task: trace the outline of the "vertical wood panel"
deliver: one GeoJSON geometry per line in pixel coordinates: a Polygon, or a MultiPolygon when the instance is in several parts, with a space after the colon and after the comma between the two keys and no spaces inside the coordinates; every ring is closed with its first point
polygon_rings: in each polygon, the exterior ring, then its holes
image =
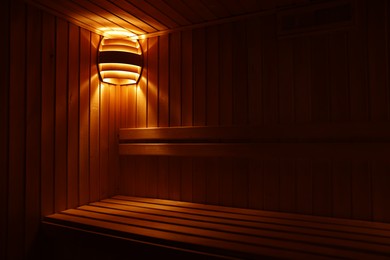
{"type": "Polygon", "coordinates": [[[313,162],[312,164],[313,196],[313,214],[317,215],[326,216],[332,216],[332,178],[330,165],[328,161],[322,161],[318,160],[313,162]]]}
{"type": "Polygon", "coordinates": [[[8,188],[8,210],[7,255],[9,259],[23,259],[24,255],[24,249],[25,219],[25,194],[26,140],[26,66],[25,55],[26,57],[26,7],[19,1],[12,1],[10,7],[11,20],[10,31],[10,46],[12,46],[10,52],[10,81],[9,104],[9,165],[8,188]]]}
{"type": "Polygon", "coordinates": [[[169,54],[169,115],[169,126],[181,126],[181,114],[182,110],[181,97],[181,32],[177,32],[170,35],[169,54]]]}
{"type": "Polygon", "coordinates": [[[25,210],[26,211],[25,218],[26,233],[25,236],[25,245],[26,257],[36,257],[40,255],[37,251],[37,238],[39,230],[40,214],[40,191],[41,153],[40,154],[41,143],[41,66],[31,66],[41,59],[42,34],[41,19],[41,12],[32,7],[28,7],[27,20],[27,61],[27,65],[30,67],[27,71],[26,98],[27,96],[26,115],[26,163],[25,210]]]}
{"type": "Polygon", "coordinates": [[[298,160],[300,161],[296,161],[296,212],[304,214],[312,214],[313,206],[313,191],[311,165],[309,161],[298,160]]]}
{"type": "Polygon", "coordinates": [[[352,214],[352,199],[351,194],[352,196],[351,185],[351,167],[349,162],[342,161],[333,162],[332,169],[332,189],[333,195],[332,193],[333,216],[335,217],[350,218],[352,214]]]}
{"type": "Polygon", "coordinates": [[[181,197],[183,201],[187,201],[192,202],[193,200],[193,159],[189,157],[186,157],[182,159],[181,166],[182,171],[181,174],[181,197]]]}
{"type": "Polygon", "coordinates": [[[214,26],[206,29],[206,59],[205,63],[206,69],[206,122],[207,125],[219,125],[219,72],[219,55],[218,48],[219,44],[218,33],[218,27],[214,26]]]}
{"type": "Polygon", "coordinates": [[[158,124],[160,127],[164,127],[169,126],[169,85],[169,55],[168,57],[169,51],[169,37],[166,35],[159,37],[159,80],[158,97],[159,101],[158,112],[159,117],[158,118],[159,121],[158,124]]]}
{"type": "Polygon", "coordinates": [[[182,106],[181,121],[183,126],[191,126],[193,123],[193,62],[192,51],[193,47],[192,42],[192,31],[184,31],[181,35],[181,49],[182,53],[181,54],[181,70],[182,76],[181,80],[182,90],[182,101],[181,99],[182,106]]]}
{"type": "Polygon", "coordinates": [[[292,160],[281,160],[280,163],[280,210],[288,212],[296,212],[296,185],[295,166],[295,162],[292,160]]]}
{"type": "Polygon", "coordinates": [[[219,193],[218,186],[219,178],[218,163],[217,158],[207,158],[206,161],[206,170],[205,168],[206,176],[206,201],[209,205],[210,204],[218,205],[219,201],[219,193]]]}
{"type": "Polygon", "coordinates": [[[196,203],[206,203],[206,175],[205,171],[206,171],[204,158],[194,158],[193,161],[193,201],[196,203]]]}
{"type": "Polygon", "coordinates": [[[146,159],[146,173],[145,171],[146,177],[146,196],[154,198],[156,198],[158,189],[157,190],[158,184],[158,158],[156,157],[149,157],[147,158],[146,159]]]}
{"type": "Polygon", "coordinates": [[[232,28],[231,23],[226,24],[219,26],[220,33],[219,34],[220,39],[219,44],[219,58],[220,70],[219,72],[220,92],[219,96],[220,104],[219,112],[220,116],[220,125],[232,125],[233,106],[232,102],[233,88],[232,80],[233,70],[233,58],[232,54],[233,50],[233,42],[232,28]]]}
{"type": "Polygon", "coordinates": [[[259,209],[263,209],[263,191],[264,187],[263,182],[263,165],[262,161],[258,160],[252,160],[249,165],[248,180],[248,206],[251,208],[259,209]]]}
{"type": "Polygon", "coordinates": [[[311,39],[311,102],[312,122],[329,122],[330,116],[330,102],[329,79],[329,35],[314,35],[311,39]]]}
{"type": "Polygon", "coordinates": [[[109,91],[110,92],[109,99],[109,105],[108,136],[108,178],[107,176],[108,184],[108,196],[113,196],[117,194],[117,184],[119,180],[118,174],[119,170],[118,161],[117,162],[118,153],[117,149],[118,149],[117,141],[118,131],[118,123],[116,119],[117,110],[117,96],[121,86],[110,86],[109,91]]]}
{"type": "Polygon", "coordinates": [[[91,33],[84,29],[80,29],[80,87],[79,119],[79,188],[79,204],[83,205],[89,202],[90,195],[89,197],[90,190],[89,185],[90,179],[89,162],[89,147],[90,143],[89,136],[90,117],[89,113],[90,97],[90,63],[91,55],[90,57],[91,46],[90,48],[91,33]]]}
{"type": "Polygon", "coordinates": [[[279,210],[280,192],[280,185],[279,168],[279,164],[278,160],[265,160],[263,166],[263,190],[264,210],[279,210]]]}
{"type": "Polygon", "coordinates": [[[311,94],[310,90],[311,86],[311,72],[310,39],[302,37],[300,37],[293,40],[294,49],[293,53],[294,81],[293,83],[294,87],[294,98],[295,120],[297,123],[308,122],[311,120],[311,94]]]}
{"type": "Polygon", "coordinates": [[[100,175],[99,144],[100,140],[99,135],[99,112],[100,108],[99,99],[99,81],[97,73],[97,67],[92,65],[96,63],[97,55],[97,50],[100,39],[100,36],[93,34],[91,36],[91,62],[90,73],[91,77],[90,88],[90,130],[89,134],[90,142],[89,152],[90,166],[90,197],[91,201],[97,201],[100,197],[100,175]]]}
{"type": "MultiPolygon", "coordinates": [[[[7,251],[7,237],[8,227],[7,223],[8,207],[7,202],[8,204],[8,173],[9,175],[8,166],[9,160],[8,156],[9,142],[9,106],[10,66],[5,66],[0,72],[0,77],[4,86],[2,95],[0,95],[0,123],[2,126],[0,129],[0,172],[3,174],[0,174],[0,230],[3,230],[0,234],[0,259],[6,259],[7,251]]],[[[10,14],[9,10],[10,5],[10,1],[3,1],[0,5],[3,10],[6,10],[0,18],[0,27],[6,39],[10,39],[10,14]]],[[[10,62],[10,40],[0,42],[0,59],[7,62],[10,62]]]]}
{"type": "Polygon", "coordinates": [[[261,19],[257,17],[252,19],[248,20],[247,29],[247,44],[248,66],[248,103],[249,123],[255,125],[259,125],[263,123],[262,96],[262,69],[263,71],[262,62],[262,52],[260,51],[262,48],[262,37],[261,32],[257,29],[261,24],[261,19]]]}
{"type": "Polygon", "coordinates": [[[78,199],[79,195],[78,193],[79,189],[78,184],[79,174],[78,170],[79,160],[79,102],[79,58],[80,54],[79,49],[79,28],[69,23],[69,47],[68,70],[69,75],[68,82],[68,130],[67,157],[68,161],[67,174],[67,208],[73,208],[79,205],[78,199]]]}
{"type": "Polygon", "coordinates": [[[352,217],[357,219],[370,220],[372,219],[372,198],[371,194],[372,190],[372,185],[370,168],[370,164],[365,161],[361,161],[357,162],[354,162],[351,167],[351,180],[352,210],[352,217]]]}
{"type": "Polygon", "coordinates": [[[233,206],[238,207],[244,208],[248,207],[248,199],[247,195],[248,185],[248,160],[246,159],[244,160],[234,160],[233,163],[233,206]]]}
{"type": "Polygon", "coordinates": [[[194,119],[194,125],[201,126],[206,124],[206,72],[205,68],[206,60],[206,55],[205,28],[193,30],[193,85],[194,119]]]}
{"type": "Polygon", "coordinates": [[[264,114],[264,123],[269,124],[278,122],[278,80],[277,76],[278,72],[278,66],[277,62],[278,58],[277,50],[276,29],[276,19],[275,15],[268,16],[262,17],[261,22],[261,27],[263,38],[263,42],[261,51],[263,59],[263,75],[262,79],[263,93],[263,98],[261,101],[263,104],[264,114]]]}
{"type": "MultiPolygon", "coordinates": [[[[144,57],[144,67],[141,78],[138,83],[138,84],[136,88],[136,108],[135,113],[134,115],[136,119],[136,123],[135,126],[138,127],[146,127],[147,125],[147,100],[148,92],[147,94],[148,88],[147,89],[148,80],[147,82],[148,68],[148,53],[147,51],[143,53],[144,57]]],[[[141,46],[143,50],[147,50],[148,48],[148,41],[145,39],[139,41],[141,46]]],[[[129,86],[130,88],[134,88],[134,86],[129,86]]],[[[131,105],[133,104],[128,104],[131,105]]]]}
{"type": "Polygon", "coordinates": [[[41,105],[42,109],[41,120],[41,171],[41,214],[44,216],[54,212],[54,137],[54,128],[55,124],[54,120],[55,114],[55,61],[55,20],[53,16],[43,13],[42,20],[42,87],[42,94],[41,105]]]}
{"type": "Polygon", "coordinates": [[[109,162],[108,158],[109,154],[109,118],[110,96],[110,85],[101,82],[100,87],[100,97],[99,104],[100,102],[99,121],[99,161],[100,163],[99,168],[100,172],[99,176],[100,190],[100,199],[108,197],[109,189],[108,191],[109,173],[109,162]]]}
{"type": "Polygon", "coordinates": [[[159,157],[158,160],[158,197],[162,199],[168,199],[169,197],[169,189],[168,191],[169,183],[169,162],[166,157],[159,157]]]}
{"type": "Polygon", "coordinates": [[[147,52],[148,52],[147,58],[148,60],[147,64],[148,68],[147,73],[147,84],[148,82],[147,89],[147,127],[158,127],[158,39],[159,38],[156,37],[148,39],[148,48],[147,52]]]}
{"type": "Polygon", "coordinates": [[[248,123],[248,66],[247,68],[248,58],[245,51],[247,47],[247,34],[246,25],[245,21],[241,21],[233,24],[233,34],[236,40],[233,41],[233,124],[238,125],[244,125],[248,123]]]}
{"type": "Polygon", "coordinates": [[[390,194],[390,163],[387,161],[375,161],[372,165],[372,197],[373,205],[372,203],[373,217],[374,221],[386,222],[390,222],[390,207],[388,206],[389,202],[390,194]]]}
{"type": "Polygon", "coordinates": [[[371,119],[375,121],[389,120],[389,91],[387,73],[389,73],[388,61],[386,43],[388,33],[386,30],[386,16],[387,12],[386,7],[386,1],[382,0],[377,0],[379,1],[369,2],[367,7],[368,23],[367,37],[368,41],[368,65],[369,81],[371,108],[371,119]]]}
{"type": "Polygon", "coordinates": [[[332,121],[339,122],[344,122],[350,120],[350,114],[349,87],[349,83],[347,57],[347,38],[345,32],[339,32],[341,33],[336,33],[330,36],[329,44],[330,54],[329,52],[330,58],[329,62],[330,70],[330,80],[331,112],[330,112],[332,121]]]}
{"type": "Polygon", "coordinates": [[[169,182],[168,186],[169,192],[169,199],[176,200],[180,200],[181,198],[181,164],[180,162],[181,158],[175,157],[170,157],[169,160],[169,182]]]}
{"type": "Polygon", "coordinates": [[[294,86],[294,71],[295,67],[293,66],[294,62],[293,49],[293,41],[290,39],[279,40],[279,45],[278,68],[278,72],[279,104],[279,119],[280,123],[293,123],[295,118],[294,117],[294,86]]]}
{"type": "Polygon", "coordinates": [[[219,200],[221,205],[226,206],[232,206],[233,204],[233,164],[231,160],[227,161],[220,157],[219,162],[219,188],[218,186],[219,194],[219,200]]]}
{"type": "Polygon", "coordinates": [[[56,18],[57,25],[56,36],[56,89],[55,93],[56,97],[55,102],[56,106],[55,109],[56,113],[55,120],[55,199],[55,211],[58,212],[66,209],[67,201],[67,110],[68,104],[67,104],[68,62],[68,23],[62,19],[56,18]]]}

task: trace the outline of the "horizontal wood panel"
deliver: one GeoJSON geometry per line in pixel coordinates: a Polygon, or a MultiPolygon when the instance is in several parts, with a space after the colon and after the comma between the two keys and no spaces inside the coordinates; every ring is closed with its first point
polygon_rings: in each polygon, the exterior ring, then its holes
{"type": "Polygon", "coordinates": [[[312,124],[302,124],[288,125],[282,124],[278,125],[252,126],[214,126],[200,127],[196,126],[192,127],[172,127],[166,128],[162,127],[156,128],[123,128],[119,129],[119,142],[135,142],[145,140],[159,142],[180,140],[187,141],[196,141],[200,140],[219,141],[250,140],[254,141],[271,139],[290,140],[292,141],[297,140],[303,142],[307,140],[340,141],[383,141],[390,141],[390,123],[365,123],[359,122],[357,123],[312,124]]]}

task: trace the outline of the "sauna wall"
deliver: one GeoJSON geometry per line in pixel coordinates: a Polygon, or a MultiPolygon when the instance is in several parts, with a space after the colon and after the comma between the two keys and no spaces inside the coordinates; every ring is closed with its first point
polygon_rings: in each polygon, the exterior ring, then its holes
{"type": "Polygon", "coordinates": [[[0,26],[3,35],[0,51],[2,64],[0,72],[1,84],[0,107],[0,259],[39,259],[39,226],[41,217],[59,211],[112,195],[115,189],[113,179],[108,177],[110,172],[115,173],[115,162],[113,154],[116,148],[114,144],[115,108],[116,88],[109,89],[104,86],[99,87],[96,69],[96,55],[99,36],[25,4],[21,1],[11,0],[0,3],[2,12],[0,26]]]}
{"type": "MultiPolygon", "coordinates": [[[[321,124],[325,129],[341,122],[352,126],[357,123],[370,125],[375,122],[388,123],[390,118],[389,23],[390,6],[387,1],[359,1],[353,1],[354,23],[350,26],[285,35],[278,31],[277,12],[233,22],[169,34],[142,40],[146,58],[142,81],[137,88],[121,87],[120,108],[120,127],[140,128],[147,127],[253,125],[283,125],[288,132],[288,125],[307,124],[321,124]]],[[[281,159],[263,160],[225,158],[177,157],[138,157],[122,156],[121,161],[120,192],[125,195],[143,196],[240,207],[369,220],[390,222],[389,200],[390,196],[390,160],[332,160],[321,158],[309,160],[281,159]]]]}

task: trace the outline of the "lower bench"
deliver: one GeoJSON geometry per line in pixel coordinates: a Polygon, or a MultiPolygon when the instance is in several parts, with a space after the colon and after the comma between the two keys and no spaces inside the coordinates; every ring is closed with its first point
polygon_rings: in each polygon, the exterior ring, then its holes
{"type": "Polygon", "coordinates": [[[206,256],[210,258],[257,259],[263,256],[274,258],[301,259],[335,259],[339,258],[362,259],[390,259],[390,224],[284,213],[217,206],[157,199],[121,196],[114,197],[44,217],[43,226],[48,236],[61,236],[62,232],[69,231],[99,236],[104,238],[108,241],[117,241],[122,245],[131,244],[128,251],[122,250],[121,254],[127,253],[131,256],[132,252],[143,249],[149,256],[155,254],[164,258],[165,254],[181,258],[185,256],[206,256]]]}

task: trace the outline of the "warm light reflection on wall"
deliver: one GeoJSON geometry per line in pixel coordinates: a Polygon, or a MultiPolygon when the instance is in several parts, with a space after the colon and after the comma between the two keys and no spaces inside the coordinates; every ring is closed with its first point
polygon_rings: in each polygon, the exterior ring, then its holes
{"type": "Polygon", "coordinates": [[[98,63],[99,75],[102,82],[117,85],[128,85],[135,84],[139,81],[142,70],[143,63],[141,46],[138,41],[129,37],[114,35],[110,35],[102,38],[99,48],[98,63]]]}

